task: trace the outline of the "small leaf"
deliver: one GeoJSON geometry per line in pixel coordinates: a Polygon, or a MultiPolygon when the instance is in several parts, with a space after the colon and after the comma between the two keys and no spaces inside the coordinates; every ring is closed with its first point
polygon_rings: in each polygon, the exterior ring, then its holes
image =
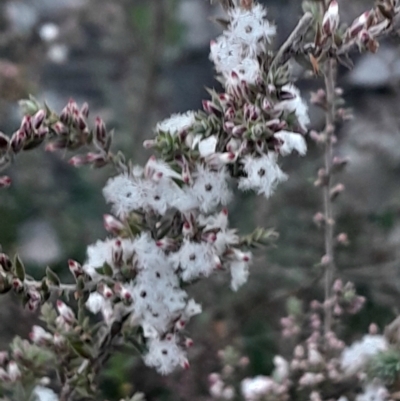
{"type": "Polygon", "coordinates": [[[52,270],[48,265],[46,268],[46,275],[50,283],[54,284],[54,285],[58,286],[62,283],[61,282],[57,274],[53,271],[52,270]]]}
{"type": "Polygon", "coordinates": [[[104,272],[103,274],[109,277],[112,277],[113,275],[113,270],[111,266],[106,262],[103,265],[103,272],[104,272]]]}
{"type": "Polygon", "coordinates": [[[14,263],[15,273],[20,280],[23,281],[25,280],[25,268],[22,261],[21,260],[17,254],[15,256],[14,263]]]}
{"type": "Polygon", "coordinates": [[[80,341],[74,340],[71,339],[69,342],[74,351],[80,356],[86,359],[87,359],[91,360],[92,358],[93,357],[91,348],[85,344],[80,341]]]}

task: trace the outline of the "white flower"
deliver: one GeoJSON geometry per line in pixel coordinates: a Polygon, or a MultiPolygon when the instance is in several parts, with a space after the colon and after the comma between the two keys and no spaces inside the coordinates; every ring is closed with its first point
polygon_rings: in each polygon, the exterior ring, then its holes
{"type": "Polygon", "coordinates": [[[157,159],[154,157],[150,157],[144,168],[144,174],[146,178],[152,179],[157,182],[164,178],[173,178],[181,180],[181,175],[174,171],[167,163],[162,160],[157,159]]]}
{"type": "Polygon", "coordinates": [[[230,19],[230,26],[227,34],[233,38],[241,41],[244,45],[248,47],[251,52],[258,54],[264,50],[263,41],[265,40],[270,43],[276,32],[276,27],[270,24],[266,17],[267,11],[261,4],[254,5],[250,10],[237,7],[230,9],[229,13],[230,19]]]}
{"type": "Polygon", "coordinates": [[[196,278],[203,276],[207,277],[213,272],[216,266],[215,265],[214,255],[210,244],[203,242],[199,243],[190,241],[185,239],[182,244],[181,248],[176,252],[170,255],[170,259],[175,269],[180,271],[180,275],[184,281],[190,281],[196,278]]]}
{"type": "Polygon", "coordinates": [[[304,137],[300,134],[290,132],[286,131],[280,131],[276,133],[275,132],[274,137],[279,139],[283,141],[282,145],[280,146],[279,151],[282,156],[285,156],[289,154],[294,150],[295,150],[302,156],[306,154],[307,150],[307,146],[304,137]]]}
{"type": "Polygon", "coordinates": [[[181,176],[170,168],[166,163],[150,161],[147,166],[146,173],[151,177],[147,178],[139,176],[140,170],[136,172],[136,176],[132,177],[123,174],[113,178],[109,179],[103,190],[103,193],[107,203],[111,203],[113,212],[120,218],[124,218],[131,212],[135,210],[149,210],[154,211],[160,214],[164,214],[168,208],[175,207],[183,212],[197,207],[197,203],[193,197],[178,186],[170,177],[181,180],[181,176]]]}
{"type": "Polygon", "coordinates": [[[361,371],[365,368],[372,357],[380,352],[387,350],[388,346],[387,342],[384,336],[378,335],[365,335],[361,341],[355,342],[350,346],[344,349],[341,356],[341,367],[346,375],[353,375],[361,371]]]}
{"type": "Polygon", "coordinates": [[[218,141],[216,135],[212,135],[207,138],[203,140],[200,141],[198,147],[200,155],[204,158],[213,154],[216,150],[216,146],[218,141]]]}
{"type": "Polygon", "coordinates": [[[170,335],[167,339],[163,340],[157,339],[150,339],[147,344],[149,349],[148,353],[144,357],[144,361],[147,366],[153,367],[160,373],[164,375],[169,374],[179,366],[183,366],[187,361],[185,352],[177,345],[175,336],[170,335]]]}
{"type": "Polygon", "coordinates": [[[33,401],[58,401],[58,397],[54,391],[46,387],[41,386],[37,385],[34,389],[32,393],[33,397],[33,401]]]}
{"type": "Polygon", "coordinates": [[[105,298],[100,294],[98,292],[94,292],[89,295],[88,299],[85,304],[87,309],[94,314],[96,314],[100,312],[107,302],[105,298]]]}
{"type": "Polygon", "coordinates": [[[44,341],[52,341],[53,337],[51,333],[48,332],[41,327],[36,325],[34,325],[31,332],[29,337],[33,343],[38,344],[42,343],[44,341]]]}
{"type": "Polygon", "coordinates": [[[274,356],[273,360],[275,367],[273,374],[274,380],[280,383],[281,383],[287,379],[289,375],[289,363],[281,356],[278,355],[274,356]]]}
{"type": "Polygon", "coordinates": [[[221,204],[222,205],[227,205],[233,197],[227,181],[229,176],[225,168],[215,171],[211,170],[204,166],[198,163],[196,172],[193,174],[194,182],[190,189],[190,194],[197,200],[201,211],[207,213],[211,211],[221,204]]]}
{"type": "Polygon", "coordinates": [[[216,239],[213,243],[212,245],[215,250],[217,255],[220,256],[224,253],[226,249],[230,247],[239,243],[239,237],[237,234],[237,230],[235,229],[228,229],[230,230],[219,231],[216,235],[216,239]]]}
{"type": "Polygon", "coordinates": [[[229,75],[232,70],[239,65],[243,58],[243,47],[240,42],[231,37],[225,35],[221,35],[216,41],[212,41],[210,47],[211,52],[210,54],[210,58],[215,65],[217,71],[225,75],[229,75]]]}
{"type": "Polygon", "coordinates": [[[195,119],[196,113],[193,111],[189,111],[181,114],[173,114],[168,118],[158,123],[155,130],[159,133],[162,132],[167,132],[171,135],[175,135],[185,131],[189,129],[195,123],[195,119]]]}
{"type": "Polygon", "coordinates": [[[21,377],[21,372],[16,362],[15,361],[11,361],[8,363],[7,372],[9,377],[12,382],[16,381],[17,380],[21,377]]]}
{"type": "Polygon", "coordinates": [[[104,241],[99,240],[94,244],[90,245],[87,249],[87,261],[82,267],[86,274],[87,274],[94,280],[98,280],[102,277],[95,269],[103,267],[105,263],[115,270],[116,268],[113,258],[114,251],[117,247],[117,242],[121,248],[122,254],[122,258],[125,263],[132,257],[133,251],[133,242],[129,239],[108,239],[104,241]]]}
{"type": "Polygon", "coordinates": [[[270,152],[258,158],[249,155],[244,157],[243,161],[244,163],[244,170],[248,176],[240,178],[238,187],[242,190],[254,189],[258,194],[264,194],[265,197],[270,197],[279,183],[284,181],[288,178],[281,170],[276,162],[276,154],[270,152]]]}
{"type": "Polygon", "coordinates": [[[237,67],[233,69],[232,73],[226,77],[226,84],[228,87],[233,87],[238,85],[243,81],[251,85],[255,84],[260,77],[261,72],[259,64],[257,60],[250,58],[244,58],[241,63],[237,65],[237,67]]]}
{"type": "Polygon", "coordinates": [[[384,401],[388,399],[389,399],[389,393],[385,386],[382,385],[377,382],[376,383],[372,382],[374,383],[368,383],[365,387],[364,392],[356,396],[355,401],[384,401]]]}
{"type": "Polygon", "coordinates": [[[229,264],[231,275],[231,287],[233,291],[237,291],[239,287],[246,283],[248,279],[249,273],[249,267],[247,262],[241,261],[233,261],[229,264]]]}
{"type": "MultiPolygon", "coordinates": [[[[108,180],[103,190],[103,194],[107,203],[111,203],[113,212],[119,217],[122,218],[126,217],[131,211],[139,209],[144,205],[143,195],[146,193],[146,183],[142,180],[138,181],[125,174],[121,174],[108,180]]],[[[150,182],[147,187],[152,184],[150,182]]]]}
{"type": "Polygon", "coordinates": [[[184,316],[185,318],[189,318],[196,315],[201,313],[202,312],[202,308],[201,305],[195,302],[194,299],[190,299],[187,304],[184,311],[184,316]]]}
{"type": "Polygon", "coordinates": [[[223,230],[225,230],[228,226],[228,213],[227,209],[223,209],[221,212],[215,215],[211,215],[207,216],[201,215],[198,216],[198,222],[200,226],[204,226],[203,232],[204,231],[208,231],[216,229],[223,230]]]}
{"type": "Polygon", "coordinates": [[[275,386],[275,382],[269,377],[265,376],[257,376],[253,378],[247,378],[242,381],[241,386],[241,390],[244,397],[246,401],[255,401],[260,399],[264,396],[273,391],[275,386]]]}
{"type": "Polygon", "coordinates": [[[276,110],[280,110],[284,111],[285,110],[291,113],[294,112],[300,126],[303,130],[307,130],[307,126],[310,122],[308,111],[308,107],[301,97],[300,92],[295,86],[291,84],[287,84],[282,87],[282,90],[290,93],[294,98],[289,100],[284,100],[278,103],[275,107],[276,110]]]}

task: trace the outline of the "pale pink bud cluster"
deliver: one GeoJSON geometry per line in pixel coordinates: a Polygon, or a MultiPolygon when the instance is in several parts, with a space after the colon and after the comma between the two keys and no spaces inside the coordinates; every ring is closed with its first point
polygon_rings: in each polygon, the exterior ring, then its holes
{"type": "Polygon", "coordinates": [[[280,323],[282,327],[282,336],[286,338],[293,337],[300,333],[300,328],[297,323],[295,317],[291,315],[287,316],[289,317],[284,317],[280,319],[280,323]]]}

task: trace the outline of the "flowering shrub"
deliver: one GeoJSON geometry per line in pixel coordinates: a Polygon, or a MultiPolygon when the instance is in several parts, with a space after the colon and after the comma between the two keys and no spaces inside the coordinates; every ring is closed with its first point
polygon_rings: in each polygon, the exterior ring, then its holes
{"type": "MultiPolygon", "coordinates": [[[[305,13],[292,34],[276,53],[269,49],[277,28],[268,21],[266,8],[250,0],[239,2],[223,1],[227,19],[223,21],[224,31],[211,45],[211,56],[222,91],[208,90],[210,98],[203,101],[203,110],[176,114],[156,125],[154,138],[145,141],[144,146],[155,151],[143,167],[135,166],[121,153],[112,152],[112,133],[98,117],[93,128],[88,124],[89,106],[85,104],[81,107],[71,100],[59,115],[33,98],[21,102],[24,115],[20,128],[11,136],[0,134],[1,165],[6,168],[18,153],[38,147],[45,142],[47,151],[68,150],[78,153],[68,161],[74,167],[86,165],[98,168],[111,164],[117,173],[107,181],[102,193],[114,214],[104,215],[104,225],[110,236],[89,246],[85,262],[67,261],[76,284],[66,284],[48,267],[44,279],[37,282],[27,275],[22,261],[5,253],[0,255],[1,293],[14,291],[32,312],[40,307],[44,327],[33,326],[29,341],[16,338],[0,358],[0,381],[7,399],[71,400],[81,398],[98,399],[98,376],[116,344],[127,343],[139,350],[145,364],[166,375],[180,367],[189,368],[186,348],[193,345],[185,330],[190,319],[201,312],[201,305],[187,295],[186,285],[215,274],[230,274],[230,287],[235,291],[247,281],[252,257],[251,249],[270,242],[277,236],[273,231],[260,228],[243,237],[229,223],[227,207],[233,198],[235,190],[251,190],[268,198],[287,177],[279,165],[279,158],[295,152],[304,157],[307,147],[304,138],[309,122],[307,107],[291,77],[287,63],[294,57],[306,59],[313,74],[325,76],[325,89],[315,93],[312,102],[326,110],[326,127],[322,133],[312,132],[311,138],[323,145],[326,158],[315,185],[322,188],[325,210],[315,216],[315,221],[325,229],[325,251],[320,264],[325,270],[325,299],[323,303],[313,302],[310,314],[282,319],[283,335],[298,340],[291,363],[277,355],[275,376],[243,379],[241,392],[246,400],[273,399],[335,399],[346,394],[330,392],[335,383],[346,382],[354,391],[365,377],[378,377],[381,382],[366,381],[363,398],[372,394],[382,400],[387,394],[386,384],[395,380],[397,368],[382,377],[381,366],[396,365],[386,339],[373,333],[347,348],[334,332],[334,323],[343,313],[356,313],[364,303],[351,284],[334,283],[334,225],[332,202],[344,189],[333,177],[347,162],[332,156],[336,120],[348,117],[344,109],[338,110],[341,92],[335,86],[336,63],[349,64],[348,52],[353,49],[377,51],[377,37],[391,31],[397,11],[396,4],[388,0],[361,16],[347,29],[340,25],[337,1],[305,3],[305,13]],[[304,341],[302,330],[305,326],[310,333],[304,341]],[[55,371],[57,380],[48,379],[55,371]],[[102,316],[98,323],[92,315],[102,316]]],[[[211,377],[211,393],[215,398],[233,399],[238,393],[234,385],[226,386],[220,375],[211,377]]],[[[8,176],[2,176],[0,185],[5,188],[12,183],[8,176]]],[[[345,244],[346,235],[341,233],[336,240],[345,244]]]]}

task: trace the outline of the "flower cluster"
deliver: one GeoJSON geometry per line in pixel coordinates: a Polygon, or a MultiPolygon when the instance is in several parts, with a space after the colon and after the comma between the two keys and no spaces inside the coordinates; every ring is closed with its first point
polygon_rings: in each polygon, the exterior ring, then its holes
{"type": "Polygon", "coordinates": [[[211,56],[217,70],[224,78],[225,93],[210,92],[212,99],[203,101],[204,111],[176,114],[156,125],[156,139],[146,141],[144,147],[157,149],[162,157],[151,156],[144,168],[134,166],[108,181],[103,192],[116,217],[107,216],[106,227],[118,237],[96,243],[88,248],[88,259],[81,269],[97,284],[97,290],[91,293],[86,303],[88,309],[95,313],[101,311],[106,322],[112,323],[116,315],[130,314],[128,324],[141,327],[144,341],[148,350],[144,357],[145,363],[163,373],[169,373],[178,365],[187,366],[185,347],[187,341],[182,332],[190,318],[202,309],[181,287],[180,283],[190,282],[209,276],[217,271],[231,271],[231,289],[236,290],[246,282],[252,254],[243,249],[242,242],[235,229],[229,229],[227,206],[232,198],[232,184],[236,181],[239,189],[252,190],[269,197],[279,183],[287,179],[277,163],[279,155],[287,155],[296,150],[301,156],[307,152],[303,134],[308,123],[307,107],[301,98],[298,89],[288,82],[278,85],[268,81],[268,56],[267,46],[276,30],[267,20],[265,7],[254,3],[251,8],[235,7],[228,11],[229,25],[217,42],[211,42],[211,56]],[[109,278],[104,279],[104,266],[109,267],[109,278]]]}
{"type": "MultiPolygon", "coordinates": [[[[331,399],[344,401],[350,399],[361,401],[372,399],[382,401],[389,399],[389,387],[394,384],[394,378],[398,376],[398,368],[391,376],[387,374],[388,363],[378,365],[385,358],[391,358],[391,364],[398,366],[400,360],[395,347],[388,342],[387,335],[379,335],[377,325],[371,324],[368,335],[348,346],[339,338],[334,330],[326,332],[321,321],[327,311],[315,300],[310,303],[309,311],[282,320],[284,336],[292,335],[293,348],[287,359],[277,354],[273,359],[274,369],[270,376],[245,377],[239,385],[234,386],[237,375],[243,367],[239,355],[222,358],[224,366],[221,374],[213,373],[209,379],[211,396],[216,399],[223,400],[235,399],[240,393],[245,401],[262,401],[266,400],[283,401],[291,399],[308,399],[314,401],[331,399]],[[297,319],[297,329],[293,331],[294,323],[297,319]]],[[[338,328],[344,312],[337,316],[336,327],[338,328]]],[[[327,307],[334,307],[332,303],[328,303],[327,307]]],[[[335,283],[336,291],[340,285],[335,283]]],[[[356,313],[353,309],[347,313],[356,313]]],[[[289,351],[285,346],[285,354],[289,351]]]]}

